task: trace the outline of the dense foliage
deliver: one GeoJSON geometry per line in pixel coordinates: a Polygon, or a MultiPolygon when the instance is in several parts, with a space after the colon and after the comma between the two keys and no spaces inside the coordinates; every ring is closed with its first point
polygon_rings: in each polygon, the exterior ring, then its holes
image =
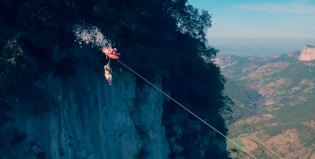
{"type": "MultiPolygon", "coordinates": [[[[171,96],[187,106],[223,133],[227,134],[224,122],[219,113],[225,106],[226,97],[222,95],[223,85],[224,80],[220,73],[219,68],[212,63],[205,63],[205,59],[214,57],[218,51],[208,46],[205,37],[205,31],[211,25],[210,16],[206,11],[200,11],[187,3],[187,0],[93,0],[83,0],[79,1],[71,0],[39,1],[35,0],[2,0],[0,4],[0,45],[2,50],[0,55],[1,83],[0,97],[14,97],[15,99],[6,98],[1,100],[2,110],[9,110],[14,101],[24,102],[28,100],[33,101],[40,98],[49,103],[53,103],[41,88],[34,87],[33,83],[43,74],[49,72],[58,78],[66,78],[70,76],[75,76],[75,65],[82,64],[102,70],[102,60],[97,53],[93,54],[85,54],[84,52],[96,52],[100,49],[85,47],[79,50],[79,45],[74,40],[72,29],[75,24],[82,23],[94,25],[100,28],[104,34],[115,43],[118,49],[122,54],[122,61],[147,78],[153,80],[161,78],[163,89],[170,92],[171,96]],[[25,94],[25,89],[34,91],[30,97],[25,94]]],[[[168,137],[175,140],[171,145],[171,158],[179,157],[192,158],[224,158],[226,155],[224,151],[220,151],[220,145],[214,140],[224,140],[223,137],[213,132],[210,128],[203,125],[196,119],[185,112],[174,103],[166,102],[163,116],[168,137]],[[175,134],[176,124],[183,133],[175,134]],[[182,145],[183,151],[175,150],[176,145],[182,145]],[[179,118],[185,120],[175,120],[179,118]]],[[[34,106],[35,113],[49,110],[49,108],[38,111],[36,106],[34,106]]],[[[0,118],[8,120],[3,113],[0,118]]],[[[143,84],[141,80],[137,80],[139,84],[143,84]]]]}

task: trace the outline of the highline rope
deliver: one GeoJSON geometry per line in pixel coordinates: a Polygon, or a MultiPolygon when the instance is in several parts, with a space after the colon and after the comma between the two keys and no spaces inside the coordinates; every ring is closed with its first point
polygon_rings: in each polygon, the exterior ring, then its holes
{"type": "Polygon", "coordinates": [[[156,86],[146,79],[139,74],[135,71],[119,60],[117,60],[117,61],[132,72],[139,77],[145,81],[160,92],[177,104],[183,108],[185,110],[198,119],[206,125],[208,126],[215,131],[234,144],[242,150],[248,154],[255,159],[257,159],[256,157],[247,151],[239,145],[229,138],[222,133],[218,130],[209,124],[204,120],[198,116],[190,110],[184,106],[167,94],[156,86]]]}

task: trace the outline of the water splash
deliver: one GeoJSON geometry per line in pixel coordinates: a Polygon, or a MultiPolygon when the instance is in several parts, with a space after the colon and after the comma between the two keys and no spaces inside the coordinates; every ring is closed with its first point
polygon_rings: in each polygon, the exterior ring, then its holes
{"type": "Polygon", "coordinates": [[[75,41],[79,43],[81,46],[81,44],[85,44],[89,45],[93,47],[101,47],[99,48],[108,47],[113,47],[113,45],[110,40],[107,40],[106,38],[96,26],[89,26],[84,24],[82,25],[75,25],[73,28],[73,32],[75,36],[76,40],[75,41]]]}

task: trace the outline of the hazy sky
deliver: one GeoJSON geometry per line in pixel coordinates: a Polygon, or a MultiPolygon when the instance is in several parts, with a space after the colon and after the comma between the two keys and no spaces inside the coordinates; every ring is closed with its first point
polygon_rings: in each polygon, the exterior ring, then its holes
{"type": "Polygon", "coordinates": [[[189,3],[198,8],[207,10],[212,17],[212,26],[208,31],[208,40],[210,45],[221,50],[222,54],[262,55],[279,54],[300,50],[305,44],[315,45],[315,0],[189,0],[189,3]]]}

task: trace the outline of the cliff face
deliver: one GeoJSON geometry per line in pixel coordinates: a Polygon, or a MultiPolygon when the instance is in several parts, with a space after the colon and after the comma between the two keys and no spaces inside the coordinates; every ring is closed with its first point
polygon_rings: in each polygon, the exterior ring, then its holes
{"type": "Polygon", "coordinates": [[[63,158],[100,158],[104,159],[117,158],[140,158],[145,156],[152,159],[163,158],[167,158],[169,150],[166,140],[164,127],[161,125],[161,121],[163,97],[160,93],[150,87],[137,88],[134,76],[125,72],[114,72],[114,82],[112,86],[108,86],[107,81],[102,77],[100,73],[87,67],[80,66],[79,71],[75,77],[65,80],[57,80],[48,75],[41,82],[37,82],[36,85],[47,89],[52,97],[56,98],[56,102],[49,112],[35,116],[31,116],[25,115],[25,103],[20,103],[15,106],[10,115],[13,120],[3,125],[0,129],[2,144],[0,151],[1,159],[22,158],[52,158],[56,159],[63,158]]]}
{"type": "MultiPolygon", "coordinates": [[[[123,71],[114,71],[113,84],[110,88],[103,76],[103,65],[107,62],[99,49],[106,47],[117,47],[124,62],[138,73],[152,81],[158,76],[161,82],[156,84],[181,103],[190,108],[222,133],[228,134],[220,113],[226,108],[227,97],[222,93],[224,86],[224,80],[218,67],[212,63],[205,64],[204,57],[213,58],[218,51],[206,43],[205,30],[211,26],[211,16],[206,12],[199,12],[198,9],[188,4],[184,0],[176,1],[169,0],[152,2],[144,0],[132,1],[128,0],[78,1],[46,1],[30,0],[26,1],[0,1],[0,15],[11,15],[1,17],[0,42],[0,158],[97,158],[167,158],[168,153],[170,158],[224,158],[228,156],[225,150],[225,139],[216,133],[209,133],[210,129],[173,102],[164,102],[161,94],[147,86],[145,82],[123,71]]],[[[113,62],[111,66],[117,70],[120,64],[113,62]]]]}
{"type": "Polygon", "coordinates": [[[302,61],[311,61],[315,60],[315,47],[308,45],[306,45],[301,51],[301,53],[299,57],[299,60],[302,61]]]}

